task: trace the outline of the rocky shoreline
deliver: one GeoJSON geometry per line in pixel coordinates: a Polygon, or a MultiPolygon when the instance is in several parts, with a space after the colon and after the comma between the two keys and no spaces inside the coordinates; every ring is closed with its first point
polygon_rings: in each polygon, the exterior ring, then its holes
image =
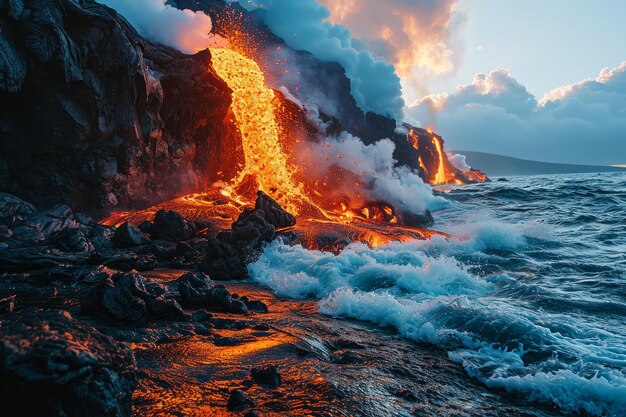
{"type": "Polygon", "coordinates": [[[173,211],[156,212],[154,220],[135,227],[127,223],[114,227],[100,225],[62,205],[40,212],[28,203],[8,194],[0,194],[1,237],[0,242],[0,377],[2,394],[12,400],[1,402],[3,416],[109,416],[152,415],[243,416],[444,415],[476,416],[480,415],[553,416],[555,411],[528,406],[507,394],[490,393],[447,359],[445,352],[398,338],[394,333],[363,324],[320,316],[316,302],[277,299],[270,291],[244,280],[247,263],[257,258],[264,243],[277,237],[276,229],[292,225],[295,220],[267,196],[259,192],[256,207],[244,210],[231,229],[211,237],[200,234],[201,226],[173,211]]]}
{"type": "Polygon", "coordinates": [[[126,222],[117,228],[97,224],[88,216],[73,212],[68,206],[60,205],[38,212],[33,205],[9,194],[0,194],[0,371],[3,394],[8,393],[14,401],[1,403],[6,415],[111,416],[126,416],[131,414],[131,398],[137,382],[137,370],[134,356],[126,343],[163,343],[190,334],[208,334],[216,327],[240,326],[240,321],[213,318],[213,311],[246,317],[268,312],[264,302],[230,293],[224,285],[214,283],[203,271],[212,271],[222,279],[246,279],[246,263],[258,256],[263,243],[276,238],[276,228],[294,224],[295,219],[264,194],[259,192],[256,208],[245,210],[230,230],[211,237],[197,234],[198,226],[174,211],[158,211],[152,222],[145,222],[138,228],[126,222]],[[161,268],[179,268],[178,278],[161,283],[147,279],[139,271],[152,271],[161,268]],[[167,323],[160,332],[143,332],[139,330],[155,323],[167,323]],[[35,394],[42,400],[35,403],[28,401],[35,394]],[[108,336],[99,331],[109,326],[108,336]],[[117,332],[110,332],[110,326],[119,327],[117,332]]]}

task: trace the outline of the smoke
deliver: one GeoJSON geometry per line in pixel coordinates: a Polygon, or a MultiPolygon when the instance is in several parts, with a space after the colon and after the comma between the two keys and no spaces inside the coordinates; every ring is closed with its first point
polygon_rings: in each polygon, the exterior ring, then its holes
{"type": "Polygon", "coordinates": [[[193,12],[189,10],[180,10],[165,4],[165,0],[99,0],[99,2],[114,9],[120,14],[143,36],[149,40],[176,48],[186,53],[195,53],[210,46],[223,44],[224,40],[216,35],[210,33],[212,29],[212,23],[209,16],[201,12],[193,12]]]}
{"type": "Polygon", "coordinates": [[[459,154],[455,154],[447,153],[448,159],[449,161],[454,167],[462,172],[467,172],[471,170],[471,167],[467,164],[466,157],[465,155],[459,154]]]}
{"type": "Polygon", "coordinates": [[[242,5],[250,9],[262,9],[264,21],[274,33],[283,38],[288,45],[295,49],[308,51],[324,61],[335,62],[343,67],[351,83],[351,93],[361,109],[396,118],[401,119],[404,105],[400,80],[393,65],[375,57],[370,51],[362,49],[355,45],[350,32],[346,27],[329,23],[330,11],[315,0],[281,0],[253,1],[239,0],[242,5]]]}
{"type": "MultiPolygon", "coordinates": [[[[434,210],[446,203],[444,199],[433,195],[431,187],[423,182],[417,174],[405,166],[395,167],[396,162],[393,157],[395,145],[390,139],[383,139],[366,146],[359,138],[345,132],[337,138],[329,138],[322,142],[311,145],[311,152],[307,152],[308,157],[315,162],[314,167],[321,173],[331,172],[333,165],[352,173],[360,180],[360,189],[366,193],[367,199],[374,201],[383,200],[391,204],[395,207],[416,214],[422,214],[426,209],[434,210]]],[[[355,195],[354,183],[346,184],[336,183],[335,188],[350,187],[349,194],[355,195]]]]}
{"type": "Polygon", "coordinates": [[[464,21],[464,17],[457,11],[456,0],[319,0],[331,10],[330,21],[347,27],[357,39],[354,43],[393,64],[402,79],[405,97],[409,102],[420,96],[427,94],[426,87],[432,78],[449,74],[456,68],[459,58],[460,42],[453,38],[464,21]]]}

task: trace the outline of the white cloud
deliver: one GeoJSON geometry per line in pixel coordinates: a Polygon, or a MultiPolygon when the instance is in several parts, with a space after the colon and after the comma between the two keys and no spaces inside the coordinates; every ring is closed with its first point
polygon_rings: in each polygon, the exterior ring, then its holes
{"type": "Polygon", "coordinates": [[[427,96],[415,102],[406,113],[410,119],[424,125],[436,125],[438,131],[445,137],[447,149],[470,150],[488,152],[544,161],[607,165],[624,163],[626,159],[626,62],[613,69],[603,69],[598,77],[554,89],[538,100],[505,69],[500,68],[488,74],[477,74],[471,84],[459,86],[454,94],[427,96]]]}

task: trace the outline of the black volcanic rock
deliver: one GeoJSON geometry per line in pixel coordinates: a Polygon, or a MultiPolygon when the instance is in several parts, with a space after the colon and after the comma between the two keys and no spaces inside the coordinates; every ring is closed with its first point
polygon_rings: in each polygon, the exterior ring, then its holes
{"type": "Polygon", "coordinates": [[[159,210],[156,214],[152,224],[150,228],[150,232],[153,236],[174,242],[188,240],[195,236],[196,228],[194,223],[186,220],[182,215],[177,212],[173,211],[159,210]]]}
{"type": "Polygon", "coordinates": [[[227,405],[227,409],[230,411],[242,411],[248,407],[254,407],[254,402],[248,398],[246,396],[244,392],[240,390],[232,390],[227,405]]]}
{"type": "Polygon", "coordinates": [[[286,211],[273,199],[261,191],[258,191],[254,209],[263,211],[265,220],[277,229],[279,229],[293,226],[296,224],[296,220],[294,216],[286,211]]]}
{"type": "Polygon", "coordinates": [[[93,416],[124,417],[131,415],[131,397],[137,383],[135,360],[131,350],[118,344],[92,327],[75,319],[66,311],[29,311],[12,314],[0,319],[0,390],[2,394],[0,405],[0,414],[4,416],[55,417],[89,417],[93,416]]]}
{"type": "Polygon", "coordinates": [[[138,246],[150,243],[150,239],[147,238],[141,230],[127,222],[125,222],[117,228],[113,236],[113,241],[117,246],[122,248],[127,247],[138,246]]]}
{"type": "Polygon", "coordinates": [[[277,366],[272,365],[267,367],[259,368],[252,368],[251,375],[254,381],[255,382],[260,385],[267,385],[277,387],[281,384],[282,379],[279,370],[277,366]]]}
{"type": "Polygon", "coordinates": [[[121,205],[129,207],[146,205],[198,190],[229,173],[223,149],[234,148],[240,135],[228,115],[231,100],[229,89],[213,70],[209,50],[190,56],[162,45],[154,45],[142,38],[114,11],[92,0],[21,1],[0,1],[0,188],[43,207],[64,203],[86,212],[97,213],[121,205]]]}
{"type": "Polygon", "coordinates": [[[115,321],[131,323],[145,321],[152,318],[163,319],[181,320],[185,318],[184,312],[175,300],[165,299],[159,294],[147,287],[142,276],[136,273],[119,273],[105,278],[102,282],[85,291],[81,298],[81,307],[85,312],[103,318],[108,318],[115,321]]]}

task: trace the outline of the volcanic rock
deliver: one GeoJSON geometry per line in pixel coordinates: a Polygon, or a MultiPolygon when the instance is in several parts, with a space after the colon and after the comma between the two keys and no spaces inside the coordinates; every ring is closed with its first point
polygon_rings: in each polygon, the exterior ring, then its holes
{"type": "Polygon", "coordinates": [[[190,239],[195,236],[196,229],[194,223],[187,221],[180,213],[173,211],[159,210],[156,214],[153,222],[150,228],[150,232],[153,236],[174,242],[176,242],[190,239]]]}
{"type": "Polygon", "coordinates": [[[277,366],[272,365],[267,367],[261,368],[252,368],[251,375],[255,383],[262,385],[267,385],[277,387],[281,384],[281,376],[277,366]]]}
{"type": "Polygon", "coordinates": [[[49,239],[49,242],[65,252],[89,252],[94,250],[94,246],[81,229],[66,228],[58,231],[52,234],[49,239]]]}
{"type": "Polygon", "coordinates": [[[103,263],[106,267],[128,272],[133,270],[140,271],[148,271],[153,270],[159,266],[157,258],[152,253],[145,253],[141,254],[130,252],[123,252],[114,254],[107,259],[103,259],[103,263]]]}
{"type": "Polygon", "coordinates": [[[229,175],[226,157],[232,159],[233,153],[226,154],[220,150],[234,148],[240,136],[228,114],[231,100],[229,89],[211,68],[211,57],[208,50],[190,56],[171,48],[146,41],[115,11],[92,0],[21,0],[0,2],[0,130],[0,190],[5,190],[45,207],[62,202],[90,213],[104,212],[117,205],[144,206],[198,190],[221,178],[217,171],[229,175]]]}
{"type": "Polygon", "coordinates": [[[246,279],[248,275],[247,269],[247,265],[241,258],[239,251],[228,243],[216,238],[212,238],[207,240],[207,249],[206,256],[201,266],[202,271],[210,274],[214,279],[221,280],[239,280],[246,279]]]}
{"type": "Polygon", "coordinates": [[[435,222],[431,212],[429,210],[425,210],[423,214],[416,214],[406,211],[401,213],[401,219],[402,225],[411,227],[420,228],[427,228],[433,226],[435,222]]]}
{"type": "Polygon", "coordinates": [[[88,313],[100,316],[104,315],[114,320],[122,322],[137,322],[144,321],[150,318],[164,318],[180,320],[185,318],[184,312],[175,300],[167,300],[160,296],[149,291],[142,276],[136,273],[118,273],[107,278],[101,283],[86,291],[81,298],[81,308],[88,313]]]}
{"type": "Polygon", "coordinates": [[[19,222],[35,214],[37,211],[33,205],[10,194],[0,193],[0,224],[7,225],[11,225],[19,222]]]}
{"type": "Polygon", "coordinates": [[[135,361],[131,350],[118,344],[92,327],[75,319],[66,311],[28,311],[13,314],[0,320],[0,382],[3,399],[0,403],[0,414],[6,416],[85,417],[98,416],[123,417],[131,415],[131,397],[137,383],[135,361]]]}
{"type": "Polygon", "coordinates": [[[116,230],[113,237],[113,240],[116,245],[121,248],[144,245],[144,244],[148,244],[152,241],[145,236],[143,232],[136,227],[127,222],[126,222],[119,226],[116,230]]]}
{"type": "Polygon", "coordinates": [[[264,217],[266,221],[277,229],[279,229],[293,226],[296,224],[296,220],[294,216],[286,211],[274,200],[259,189],[254,209],[263,211],[264,217]]]}
{"type": "Polygon", "coordinates": [[[230,292],[223,285],[212,286],[210,279],[205,275],[201,273],[188,273],[183,275],[178,279],[179,293],[184,304],[197,307],[202,307],[211,310],[221,311],[239,314],[243,314],[248,312],[248,308],[244,302],[231,296],[230,292]]]}
{"type": "Polygon", "coordinates": [[[232,390],[227,405],[227,409],[230,411],[242,411],[248,407],[254,407],[254,402],[248,398],[246,396],[244,392],[240,390],[232,390]]]}

